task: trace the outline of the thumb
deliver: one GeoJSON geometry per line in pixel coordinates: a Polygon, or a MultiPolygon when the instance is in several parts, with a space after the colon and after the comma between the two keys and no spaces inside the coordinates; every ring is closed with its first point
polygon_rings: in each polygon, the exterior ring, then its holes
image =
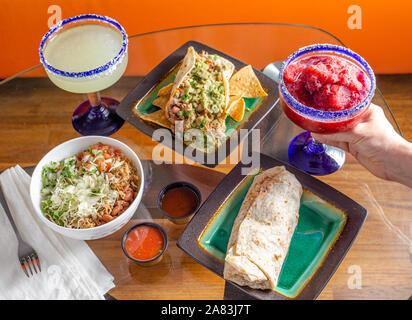
{"type": "Polygon", "coordinates": [[[332,145],[337,142],[342,141],[342,138],[341,138],[335,134],[325,134],[311,133],[311,136],[316,140],[325,144],[332,145]]]}
{"type": "Polygon", "coordinates": [[[327,144],[327,142],[326,142],[328,139],[326,135],[314,133],[311,133],[311,135],[316,141],[327,144]]]}

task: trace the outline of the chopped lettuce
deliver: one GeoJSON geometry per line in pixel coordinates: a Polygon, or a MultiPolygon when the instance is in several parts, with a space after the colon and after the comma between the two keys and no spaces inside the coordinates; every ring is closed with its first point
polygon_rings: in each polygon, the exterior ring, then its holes
{"type": "MultiPolygon", "coordinates": [[[[59,162],[51,162],[47,165],[43,167],[41,176],[43,186],[41,190],[41,209],[46,216],[52,221],[60,226],[73,227],[72,222],[85,217],[95,217],[97,213],[106,203],[112,204],[118,199],[118,192],[112,188],[107,175],[101,173],[95,168],[88,170],[82,166],[76,167],[77,161],[75,157],[69,157],[59,162]]],[[[95,157],[102,156],[98,152],[95,157]]]]}

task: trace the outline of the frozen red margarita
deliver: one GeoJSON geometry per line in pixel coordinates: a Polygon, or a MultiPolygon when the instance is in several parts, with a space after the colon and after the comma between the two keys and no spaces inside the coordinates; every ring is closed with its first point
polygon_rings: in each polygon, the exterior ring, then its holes
{"type": "MultiPolygon", "coordinates": [[[[284,70],[283,75],[283,82],[289,94],[302,104],[307,107],[321,111],[331,111],[333,112],[347,110],[360,104],[368,95],[371,89],[371,80],[367,72],[362,68],[348,59],[340,55],[322,53],[304,56],[289,63],[284,70]]],[[[283,109],[289,118],[298,125],[307,130],[319,133],[329,133],[347,130],[360,121],[368,108],[362,108],[356,113],[348,117],[325,117],[325,119],[313,117],[298,111],[289,104],[281,92],[281,101],[283,109]]]]}
{"type": "Polygon", "coordinates": [[[298,60],[288,65],[284,73],[284,82],[289,92],[293,96],[299,101],[307,106],[321,110],[330,111],[334,111],[348,109],[360,103],[367,95],[371,86],[371,82],[369,78],[362,69],[351,62],[339,56],[327,55],[315,55],[298,60]]]}

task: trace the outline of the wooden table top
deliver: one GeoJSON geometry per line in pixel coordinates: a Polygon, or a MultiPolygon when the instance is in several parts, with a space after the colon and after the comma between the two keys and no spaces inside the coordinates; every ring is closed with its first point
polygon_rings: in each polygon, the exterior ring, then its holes
{"type": "MultiPolygon", "coordinates": [[[[343,170],[320,179],[362,204],[369,212],[367,220],[351,249],[336,272],[320,295],[318,299],[374,299],[387,298],[408,299],[412,294],[412,265],[410,253],[412,233],[412,195],[411,190],[400,185],[379,180],[364,169],[349,155],[343,170]],[[361,288],[351,288],[350,283],[354,281],[353,274],[360,270],[361,274],[361,288]]],[[[33,166],[51,149],[62,142],[78,136],[71,124],[71,116],[75,106],[81,103],[85,97],[66,92],[52,85],[49,79],[17,79],[0,87],[0,109],[2,113],[0,120],[0,171],[14,165],[33,166]]],[[[176,242],[184,228],[173,224],[166,220],[160,219],[155,221],[163,226],[169,235],[170,243],[164,259],[159,265],[148,268],[140,267],[128,262],[120,247],[120,240],[126,228],[134,222],[132,220],[121,230],[106,238],[87,242],[115,278],[116,287],[109,292],[116,299],[223,299],[225,281],[197,263],[176,247],[176,242]]],[[[377,82],[393,112],[406,138],[412,141],[412,93],[410,89],[412,85],[412,75],[378,76],[377,82]]],[[[150,159],[152,150],[156,143],[127,123],[113,137],[126,143],[143,159],[150,159]]],[[[104,91],[105,96],[122,98],[134,87],[139,80],[125,77],[115,86],[104,91]]],[[[225,174],[229,172],[233,165],[222,165],[212,170],[225,174]]]]}

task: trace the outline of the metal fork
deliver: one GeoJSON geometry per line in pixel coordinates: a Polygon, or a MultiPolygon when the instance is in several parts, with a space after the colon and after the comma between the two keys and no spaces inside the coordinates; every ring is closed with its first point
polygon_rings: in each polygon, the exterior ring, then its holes
{"type": "Polygon", "coordinates": [[[9,209],[5,200],[4,195],[0,187],[0,203],[3,203],[3,206],[6,213],[12,226],[18,240],[18,256],[21,266],[27,277],[31,276],[35,273],[41,272],[41,268],[39,259],[37,254],[35,250],[23,240],[16,226],[9,209]]]}

